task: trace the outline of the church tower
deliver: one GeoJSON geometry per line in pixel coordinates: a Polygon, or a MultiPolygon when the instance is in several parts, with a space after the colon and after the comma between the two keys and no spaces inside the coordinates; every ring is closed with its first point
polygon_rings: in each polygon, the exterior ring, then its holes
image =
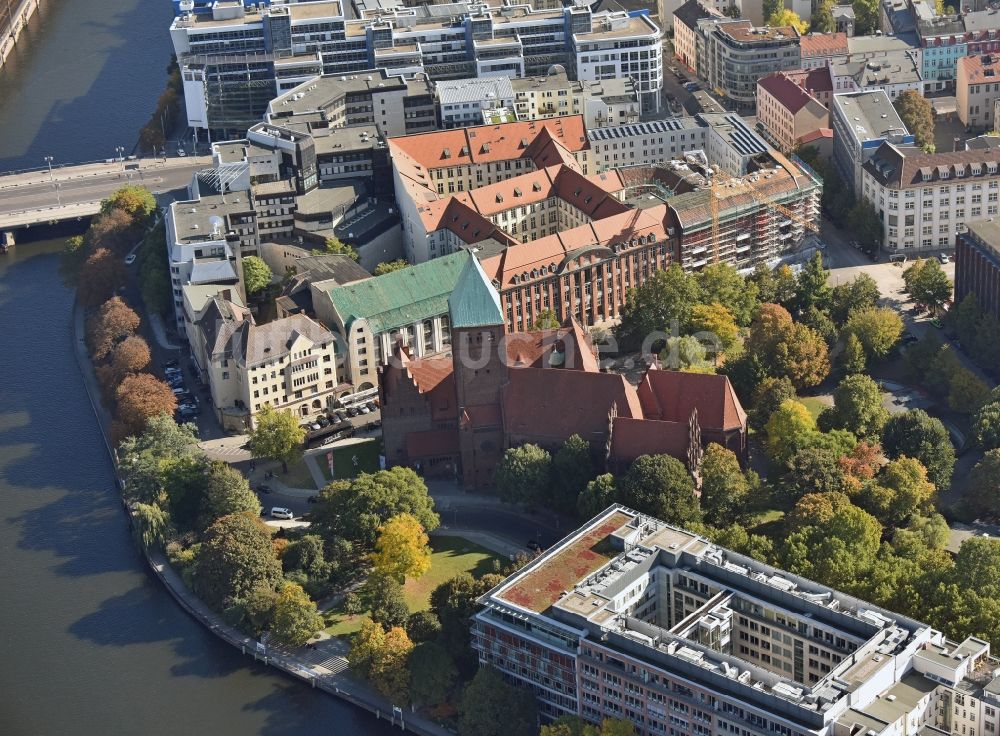
{"type": "Polygon", "coordinates": [[[474,255],[470,253],[469,258],[449,299],[454,374],[459,418],[459,439],[462,462],[462,480],[466,487],[486,487],[492,485],[493,472],[503,455],[503,440],[501,390],[507,379],[503,339],[505,332],[505,322],[499,296],[474,255]]]}

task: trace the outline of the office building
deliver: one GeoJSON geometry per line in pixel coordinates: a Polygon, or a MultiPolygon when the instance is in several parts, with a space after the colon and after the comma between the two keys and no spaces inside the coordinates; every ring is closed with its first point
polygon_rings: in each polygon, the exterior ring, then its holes
{"type": "Polygon", "coordinates": [[[999,660],[991,656],[989,642],[971,637],[957,644],[927,625],[715,545],[707,539],[619,505],[608,508],[481,597],[473,622],[472,645],[482,665],[496,668],[508,680],[534,693],[545,716],[577,715],[594,724],[611,717],[631,721],[642,736],[667,734],[821,736],[924,734],[996,733],[1000,702],[999,660]]]}
{"type": "Polygon", "coordinates": [[[1000,149],[978,148],[963,151],[928,154],[912,147],[899,147],[884,142],[863,168],[864,180],[863,197],[876,208],[884,225],[884,246],[891,253],[913,253],[949,249],[954,246],[956,235],[969,224],[997,218],[1000,192],[1000,149]]]}
{"type": "Polygon", "coordinates": [[[885,91],[879,90],[872,92],[860,92],[835,94],[833,105],[830,110],[831,124],[834,134],[834,161],[844,179],[856,194],[860,196],[862,185],[862,167],[883,142],[887,141],[901,145],[912,144],[914,140],[897,113],[885,91]]]}
{"type": "Polygon", "coordinates": [[[957,235],[955,257],[955,292],[954,303],[959,304],[970,294],[974,295],[983,311],[1000,319],[1000,223],[987,221],[969,224],[965,231],[957,235]]]}
{"type": "Polygon", "coordinates": [[[407,7],[391,2],[363,10],[359,17],[339,0],[245,7],[240,1],[219,0],[211,5],[211,13],[194,11],[186,2],[171,26],[171,36],[182,74],[189,125],[197,129],[244,129],[261,117],[269,100],[319,74],[348,76],[374,67],[410,78],[423,72],[433,80],[496,76],[538,76],[557,63],[581,80],[633,78],[642,98],[643,109],[659,111],[662,82],[662,32],[646,15],[612,11],[593,12],[585,3],[535,10],[531,5],[473,6],[461,2],[407,7]]]}

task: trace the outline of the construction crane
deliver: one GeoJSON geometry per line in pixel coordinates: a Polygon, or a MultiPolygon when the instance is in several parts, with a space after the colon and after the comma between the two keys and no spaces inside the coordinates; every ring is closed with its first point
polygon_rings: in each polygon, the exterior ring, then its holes
{"type": "Polygon", "coordinates": [[[779,212],[792,221],[817,234],[821,231],[818,226],[810,220],[801,216],[791,209],[775,201],[771,196],[763,194],[747,177],[739,178],[733,177],[717,168],[712,168],[713,174],[710,181],[710,202],[712,253],[712,263],[719,263],[720,225],[719,210],[720,188],[724,185],[732,191],[749,194],[756,202],[779,212]]]}

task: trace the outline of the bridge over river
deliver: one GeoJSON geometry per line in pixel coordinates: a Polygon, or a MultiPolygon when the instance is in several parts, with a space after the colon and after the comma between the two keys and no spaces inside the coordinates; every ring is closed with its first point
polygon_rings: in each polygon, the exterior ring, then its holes
{"type": "Polygon", "coordinates": [[[122,185],[131,183],[145,186],[156,195],[187,186],[196,171],[211,166],[211,157],[203,156],[114,160],[0,175],[0,233],[11,233],[20,228],[90,217],[99,212],[100,202],[122,185]]]}

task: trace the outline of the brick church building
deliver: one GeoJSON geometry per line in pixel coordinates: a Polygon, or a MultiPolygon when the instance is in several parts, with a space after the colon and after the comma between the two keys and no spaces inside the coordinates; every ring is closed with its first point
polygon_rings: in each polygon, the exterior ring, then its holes
{"type": "Polygon", "coordinates": [[[471,254],[448,301],[453,352],[411,360],[405,346],[398,346],[389,364],[380,369],[381,412],[387,465],[408,465],[429,476],[460,478],[467,489],[492,486],[494,471],[507,448],[531,442],[553,451],[575,433],[590,442],[595,461],[612,473],[623,470],[641,454],[668,454],[684,461],[692,472],[697,469],[704,446],[713,441],[733,450],[742,461],[746,455],[747,416],[726,376],[667,371],[651,365],[636,387],[620,374],[601,372],[592,341],[576,321],[566,328],[507,334],[499,296],[477,260],[471,254]]]}

